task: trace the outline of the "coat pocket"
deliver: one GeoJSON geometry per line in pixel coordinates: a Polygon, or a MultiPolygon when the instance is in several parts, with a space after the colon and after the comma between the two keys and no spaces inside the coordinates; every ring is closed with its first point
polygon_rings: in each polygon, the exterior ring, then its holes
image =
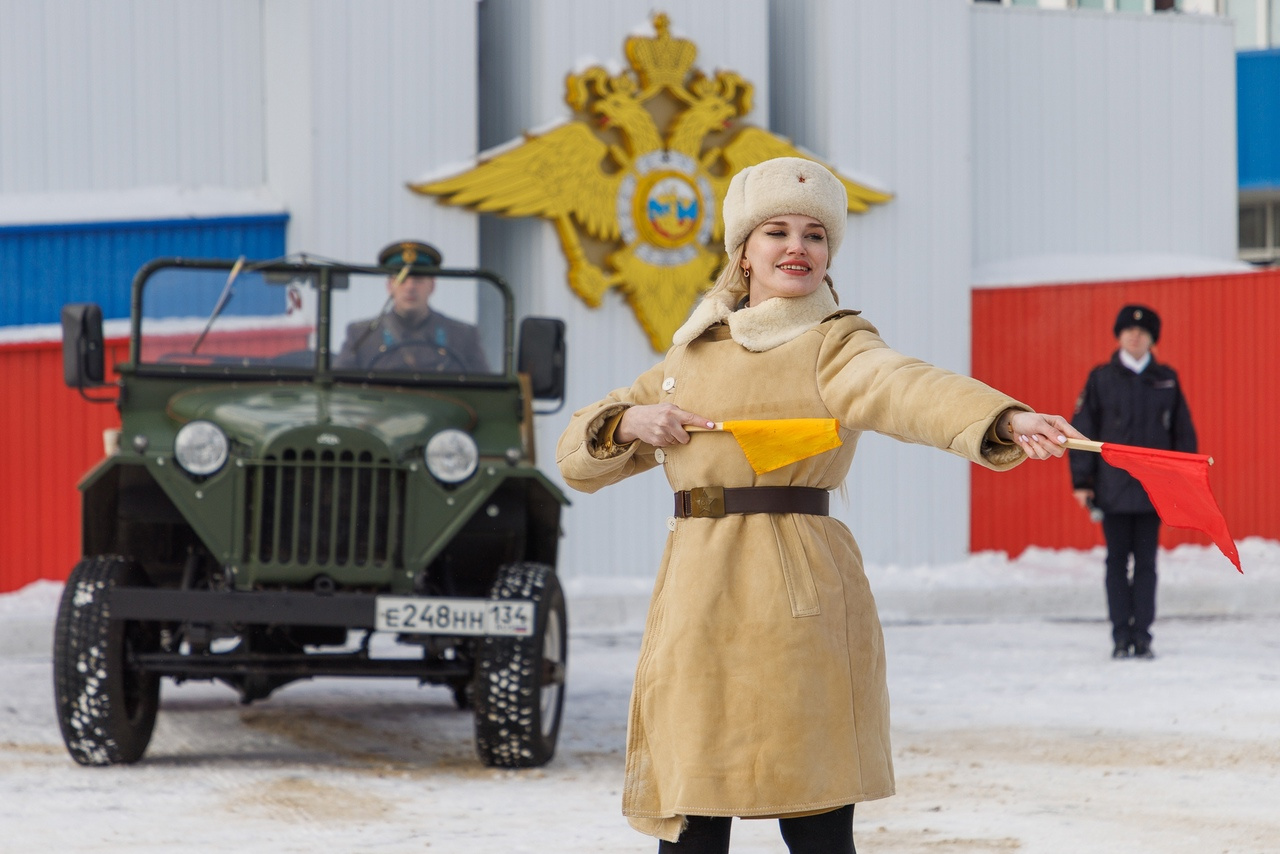
{"type": "Polygon", "coordinates": [[[817,590],[809,564],[803,539],[794,514],[770,515],[777,542],[782,571],[787,589],[793,618],[820,615],[820,607],[817,590]]]}

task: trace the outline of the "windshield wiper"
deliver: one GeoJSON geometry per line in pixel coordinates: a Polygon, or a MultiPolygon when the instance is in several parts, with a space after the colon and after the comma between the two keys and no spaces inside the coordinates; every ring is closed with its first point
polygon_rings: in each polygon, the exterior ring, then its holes
{"type": "Polygon", "coordinates": [[[238,258],[230,272],[227,280],[208,320],[203,330],[193,344],[191,350],[192,355],[196,353],[216,320],[225,308],[234,294],[232,286],[243,267],[245,262],[245,255],[238,258]]]}

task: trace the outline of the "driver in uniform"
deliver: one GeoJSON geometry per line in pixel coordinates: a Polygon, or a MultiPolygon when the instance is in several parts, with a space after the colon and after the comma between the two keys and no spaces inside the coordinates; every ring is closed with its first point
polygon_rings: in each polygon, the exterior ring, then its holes
{"type": "Polygon", "coordinates": [[[413,265],[440,267],[442,254],[432,245],[415,241],[400,241],[387,246],[378,255],[378,266],[397,268],[401,271],[387,282],[388,300],[383,312],[376,317],[349,324],[342,349],[332,364],[337,369],[379,369],[393,371],[464,373],[489,371],[476,328],[431,309],[428,302],[435,288],[435,277],[409,274],[413,265]]]}

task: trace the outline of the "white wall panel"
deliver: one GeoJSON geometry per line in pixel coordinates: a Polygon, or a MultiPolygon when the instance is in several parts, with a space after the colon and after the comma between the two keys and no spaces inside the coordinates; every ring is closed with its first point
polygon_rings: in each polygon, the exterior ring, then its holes
{"type": "Polygon", "coordinates": [[[117,0],[108,4],[87,0],[53,0],[37,3],[8,0],[0,4],[0,111],[4,116],[0,148],[0,193],[22,193],[129,189],[148,186],[187,186],[258,187],[263,182],[261,0],[173,3],[162,0],[117,0]]]}
{"type": "Polygon", "coordinates": [[[95,178],[105,181],[114,175],[120,187],[137,186],[138,139],[136,121],[137,109],[133,98],[123,95],[132,89],[134,48],[138,36],[131,16],[114,13],[109,4],[89,3],[84,19],[95,36],[89,42],[87,59],[93,70],[85,90],[88,100],[85,116],[89,143],[88,174],[74,178],[88,187],[96,187],[95,178]]]}
{"type": "Polygon", "coordinates": [[[268,185],[292,210],[289,248],[371,263],[381,247],[395,239],[418,238],[440,246],[449,265],[472,266],[477,262],[478,228],[474,216],[408,190],[407,183],[445,164],[462,162],[475,155],[477,129],[477,0],[424,3],[407,0],[273,2],[266,4],[268,63],[267,125],[268,185]]]}
{"type": "MultiPolygon", "coordinates": [[[[1091,93],[1105,109],[1102,133],[1087,143],[1081,160],[1065,165],[1069,170],[1073,164],[1086,169],[1101,165],[1105,170],[1107,182],[1103,196],[1080,212],[1086,216],[1095,211],[1103,213],[1107,228],[1102,249],[1108,252],[1116,246],[1138,246],[1140,207],[1140,162],[1145,153],[1141,146],[1142,115],[1138,50],[1139,20],[1125,16],[1106,19],[1105,50],[1099,55],[1094,45],[1084,45],[1083,56],[1100,58],[1108,72],[1102,92],[1091,93]]],[[[1034,199],[1034,206],[1018,206],[1011,238],[1018,239],[1018,221],[1035,223],[1037,212],[1052,201],[1041,196],[1034,199]]],[[[1041,28],[1070,26],[1070,22],[1060,13],[1055,16],[1046,15],[1033,22],[1041,28]]],[[[1029,235],[1033,246],[1049,252],[1056,239],[1040,230],[1039,234],[1029,235]]],[[[1036,170],[1050,166],[1035,152],[1029,150],[1025,169],[1036,170]]],[[[1026,99],[1038,96],[1033,89],[1024,98],[1011,98],[1010,109],[1024,108],[1026,99]]],[[[1021,67],[1012,64],[1008,71],[1014,78],[1020,74],[1021,67]]],[[[1069,246],[1076,241],[1068,232],[1065,239],[1069,246]]],[[[1066,69],[1041,69],[1053,73],[1065,73],[1066,69]]],[[[1019,136],[1019,125],[1013,127],[1015,139],[1019,136]]],[[[1014,17],[1015,25],[1024,19],[1014,17]]],[[[1015,39],[1021,28],[1015,27],[1015,39]]]]}
{"type": "MultiPolygon", "coordinates": [[[[861,309],[894,348],[963,373],[969,366],[969,224],[970,220],[968,4],[962,0],[827,0],[803,4],[774,0],[771,11],[774,41],[771,98],[775,128],[842,169],[896,195],[890,203],[851,217],[845,244],[832,269],[843,306],[861,309]]],[[[909,446],[877,436],[863,438],[849,482],[848,503],[838,513],[854,532],[867,559],[880,563],[911,562],[959,557],[967,550],[967,464],[935,450],[909,446]]]]}
{"type": "MultiPolygon", "coordinates": [[[[481,6],[484,88],[482,92],[482,146],[491,147],[570,116],[563,92],[566,74],[597,63],[616,71],[626,66],[624,40],[631,33],[653,34],[650,23],[655,7],[644,0],[601,3],[588,0],[549,0],[533,4],[520,0],[483,0],[481,6]]],[[[606,294],[601,308],[591,310],[568,288],[565,261],[550,223],[485,217],[482,235],[484,264],[496,267],[519,289],[520,311],[564,317],[569,328],[569,386],[566,412],[539,419],[538,436],[544,466],[556,476],[552,452],[570,411],[604,396],[610,389],[626,385],[660,358],[650,347],[631,310],[615,290],[606,294]]],[[[671,508],[671,489],[658,471],[588,496],[571,492],[572,507],[565,513],[561,568],[566,577],[651,576],[659,562],[671,508]]],[[[755,85],[754,111],[745,121],[766,126],[769,114],[767,17],[765,1],[685,0],[661,5],[670,18],[673,36],[691,38],[699,49],[695,65],[709,75],[720,69],[734,70],[755,85]]]]}
{"type": "Polygon", "coordinates": [[[974,268],[1010,259],[1063,254],[1094,256],[1146,253],[1235,258],[1235,203],[1234,58],[1229,22],[1205,16],[1148,16],[988,7],[972,6],[974,243],[974,268]]]}
{"type": "MultiPolygon", "coordinates": [[[[1071,129],[1072,146],[1060,172],[1071,180],[1071,187],[1060,190],[1047,210],[1066,211],[1050,232],[1073,235],[1073,246],[1107,247],[1111,228],[1106,216],[1096,207],[1096,201],[1107,197],[1111,182],[1104,153],[1097,144],[1111,134],[1105,119],[1105,111],[1098,108],[1101,93],[1107,90],[1107,80],[1116,73],[1103,60],[1075,61],[1071,75],[1056,75],[1073,81],[1069,97],[1062,109],[1066,123],[1071,129]]],[[[1097,56],[1097,45],[1105,44],[1109,22],[1105,15],[1083,15],[1070,30],[1070,38],[1065,40],[1071,55],[1082,57],[1097,56]]],[[[996,222],[986,229],[986,216],[992,209],[983,205],[975,207],[975,229],[983,228],[982,240],[995,237],[996,222]]],[[[1015,118],[1006,103],[997,110],[981,112],[983,122],[999,113],[1009,135],[1015,118]]],[[[976,169],[981,167],[983,179],[975,178],[975,187],[989,180],[1000,181],[999,170],[990,170],[984,157],[980,162],[975,157],[976,169]]],[[[1011,195],[1002,200],[1003,217],[996,216],[995,221],[1004,223],[1004,236],[1012,235],[1008,220],[1012,213],[1012,199],[1011,195]]],[[[1026,250],[1005,244],[1003,254],[1026,254],[1026,250]]],[[[983,37],[984,21],[975,20],[975,41],[983,37]]],[[[1002,67],[999,72],[1003,76],[1010,72],[1002,67]]]]}

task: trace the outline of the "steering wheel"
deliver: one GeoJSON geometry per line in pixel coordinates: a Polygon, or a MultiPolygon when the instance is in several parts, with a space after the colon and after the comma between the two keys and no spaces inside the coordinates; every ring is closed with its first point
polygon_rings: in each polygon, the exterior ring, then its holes
{"type": "Polygon", "coordinates": [[[442,373],[448,371],[451,364],[459,371],[466,373],[468,368],[464,361],[456,354],[447,348],[421,340],[405,340],[376,353],[367,365],[367,369],[419,373],[442,373]]]}

